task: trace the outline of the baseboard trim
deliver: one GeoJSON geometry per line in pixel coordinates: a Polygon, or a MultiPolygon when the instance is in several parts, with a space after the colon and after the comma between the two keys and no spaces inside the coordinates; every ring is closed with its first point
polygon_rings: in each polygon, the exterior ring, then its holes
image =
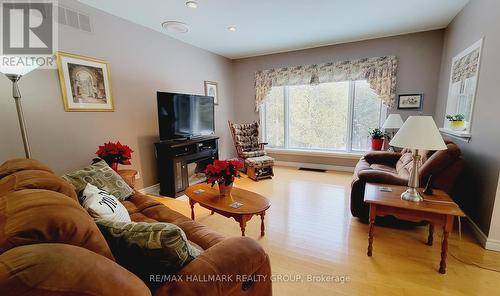
{"type": "Polygon", "coordinates": [[[354,167],[341,166],[331,165],[320,164],[310,163],[292,162],[286,161],[279,161],[275,160],[275,164],[279,166],[294,167],[298,168],[302,167],[306,168],[321,169],[333,171],[352,172],[354,172],[354,167]]]}
{"type": "Polygon", "coordinates": [[[500,253],[500,240],[492,239],[487,239],[485,246],[486,249],[494,251],[499,251],[500,253]]]}
{"type": "Polygon", "coordinates": [[[466,219],[471,227],[474,234],[476,238],[483,247],[486,248],[488,237],[484,233],[471,218],[467,216],[466,219]]]}
{"type": "Polygon", "coordinates": [[[160,184],[158,183],[153,185],[152,185],[148,187],[142,188],[144,189],[139,189],[138,191],[143,194],[146,194],[159,195],[160,188],[160,184]]]}

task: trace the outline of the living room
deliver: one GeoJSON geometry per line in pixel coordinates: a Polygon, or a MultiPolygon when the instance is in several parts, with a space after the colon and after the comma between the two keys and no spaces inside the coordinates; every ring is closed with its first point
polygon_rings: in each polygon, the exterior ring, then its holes
{"type": "MultiPolygon", "coordinates": [[[[70,294],[115,295],[118,288],[125,295],[302,295],[310,293],[317,295],[399,294],[478,295],[495,294],[500,262],[500,225],[499,134],[493,131],[498,123],[497,76],[494,71],[499,64],[499,4],[492,0],[396,1],[203,1],[129,1],[61,0],[52,2],[52,49],[42,54],[46,63],[33,68],[6,58],[30,55],[29,51],[2,49],[2,73],[11,74],[20,69],[22,77],[1,78],[0,128],[3,140],[0,152],[0,234],[0,290],[3,295],[39,295],[70,294]],[[124,254],[118,254],[92,212],[82,202],[83,188],[75,190],[59,178],[90,166],[96,156],[107,160],[108,154],[95,152],[107,142],[128,145],[117,173],[138,196],[122,201],[129,221],[179,225],[175,228],[193,260],[177,270],[158,270],[157,260],[121,263],[124,254]],[[167,184],[175,165],[169,157],[189,162],[191,155],[172,151],[191,147],[206,157],[192,168],[197,172],[215,159],[241,161],[219,164],[243,169],[226,198],[232,203],[211,205],[202,199],[223,187],[204,183],[173,189],[167,184]],[[186,95],[192,100],[211,98],[209,133],[206,137],[174,140],[162,136],[160,93],[186,95]],[[64,206],[47,196],[54,208],[41,203],[31,191],[24,198],[34,201],[28,216],[14,211],[23,192],[31,190],[57,191],[79,201],[87,211],[78,213],[69,200],[64,206]],[[73,261],[79,256],[95,263],[107,276],[107,287],[82,260],[73,261]],[[377,198],[391,196],[405,208],[390,209],[377,198]],[[29,265],[35,253],[44,259],[22,273],[16,262],[29,265]],[[73,237],[64,233],[79,223],[89,226],[73,237]],[[477,61],[455,71],[455,61],[469,61],[475,52],[477,61]],[[67,248],[50,250],[25,249],[43,244],[67,248]],[[43,213],[70,220],[73,213],[79,222],[44,218],[43,213]],[[78,74],[78,64],[98,70],[78,74]],[[101,244],[83,239],[91,234],[105,241],[101,244]],[[380,135],[372,129],[381,129],[382,147],[372,147],[380,135]],[[52,270],[76,270],[82,271],[72,276],[52,270]],[[226,275],[202,282],[200,275],[226,275]],[[76,82],[85,99],[74,98],[76,82]],[[245,142],[249,125],[255,141],[245,142]],[[51,229],[32,217],[53,222],[51,229]],[[389,128],[389,118],[402,121],[389,128]],[[127,264],[140,264],[139,271],[130,269],[127,264]],[[420,206],[438,209],[431,215],[420,206]],[[250,278],[229,279],[231,275],[246,275],[250,278]],[[166,279],[164,275],[192,276],[166,279]],[[414,210],[429,216],[416,218],[414,210]],[[399,197],[408,187],[406,201],[399,197]],[[82,248],[93,251],[79,255],[82,248]],[[26,174],[39,170],[34,178],[26,174]]],[[[41,31],[18,31],[5,29],[10,22],[3,21],[2,42],[22,42],[36,35],[44,42],[41,31]]],[[[22,10],[26,7],[5,5],[22,1],[1,1],[4,21],[9,9],[22,10]]]]}

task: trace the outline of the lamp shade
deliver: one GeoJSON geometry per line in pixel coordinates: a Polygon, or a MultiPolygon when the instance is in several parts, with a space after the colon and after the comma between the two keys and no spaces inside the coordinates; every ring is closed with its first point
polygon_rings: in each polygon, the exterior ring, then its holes
{"type": "Polygon", "coordinates": [[[430,116],[410,116],[392,139],[390,143],[391,146],[414,149],[429,150],[433,151],[436,150],[443,150],[447,149],[443,139],[432,117],[430,116]]]}
{"type": "Polygon", "coordinates": [[[382,127],[384,129],[399,129],[403,125],[403,121],[400,115],[398,114],[390,114],[385,121],[382,127]]]}
{"type": "Polygon", "coordinates": [[[37,67],[38,69],[38,65],[22,66],[7,66],[0,64],[0,72],[4,74],[9,75],[7,74],[19,75],[23,76],[36,69],[37,67]]]}

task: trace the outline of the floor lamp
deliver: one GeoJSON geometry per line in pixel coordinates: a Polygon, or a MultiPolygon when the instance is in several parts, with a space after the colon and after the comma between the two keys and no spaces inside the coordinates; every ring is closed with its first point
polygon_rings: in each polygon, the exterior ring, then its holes
{"type": "Polygon", "coordinates": [[[23,76],[27,74],[37,67],[4,67],[0,68],[0,72],[4,73],[8,79],[12,81],[12,95],[15,101],[19,123],[24,147],[25,153],[26,158],[31,158],[31,154],[24,116],[21,103],[21,94],[18,86],[18,82],[21,78],[23,76]]]}

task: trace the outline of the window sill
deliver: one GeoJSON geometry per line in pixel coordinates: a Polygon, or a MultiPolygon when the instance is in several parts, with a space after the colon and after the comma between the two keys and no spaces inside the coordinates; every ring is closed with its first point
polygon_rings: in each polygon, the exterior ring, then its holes
{"type": "Polygon", "coordinates": [[[463,131],[457,131],[445,128],[439,128],[440,132],[458,139],[467,142],[469,142],[472,136],[469,132],[463,131]]]}
{"type": "Polygon", "coordinates": [[[269,148],[264,149],[270,154],[293,155],[307,156],[328,157],[333,157],[337,158],[348,159],[358,160],[365,154],[362,152],[355,152],[349,153],[345,152],[327,151],[313,151],[309,150],[291,149],[269,148]]]}

